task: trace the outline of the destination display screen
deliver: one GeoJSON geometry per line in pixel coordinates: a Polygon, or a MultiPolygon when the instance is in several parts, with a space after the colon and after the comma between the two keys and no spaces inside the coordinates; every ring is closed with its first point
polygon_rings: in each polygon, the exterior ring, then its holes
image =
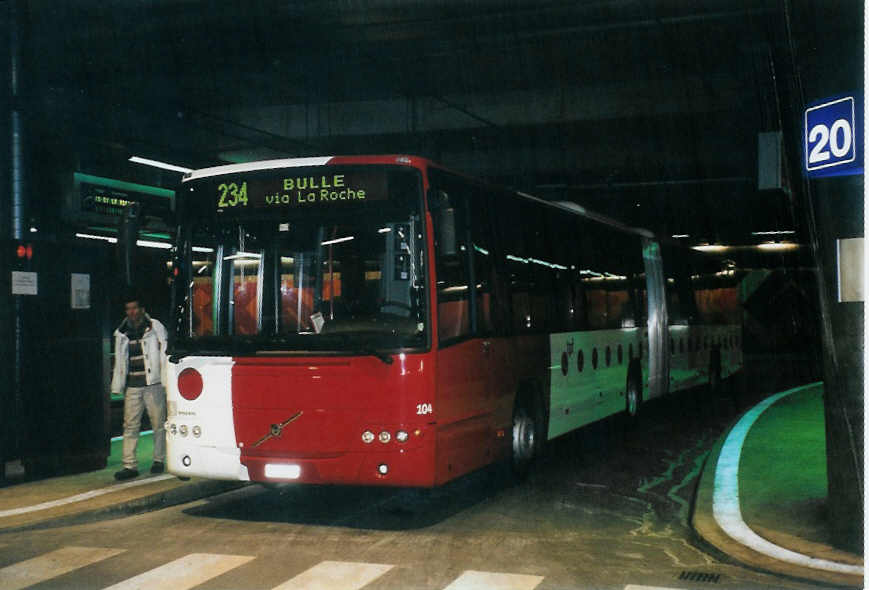
{"type": "Polygon", "coordinates": [[[292,168],[231,174],[189,182],[184,192],[190,200],[188,212],[191,205],[199,212],[209,211],[221,215],[243,215],[247,212],[262,213],[271,209],[277,213],[292,210],[310,210],[344,208],[386,201],[394,197],[389,191],[396,172],[406,177],[407,171],[378,168],[351,168],[322,166],[314,168],[292,168]]]}

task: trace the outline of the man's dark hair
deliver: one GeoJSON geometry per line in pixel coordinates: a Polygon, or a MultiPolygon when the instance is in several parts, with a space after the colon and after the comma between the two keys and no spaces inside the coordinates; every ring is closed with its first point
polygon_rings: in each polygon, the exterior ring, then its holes
{"type": "Polygon", "coordinates": [[[122,293],[121,303],[125,305],[126,304],[132,302],[138,302],[140,307],[146,307],[145,302],[142,296],[141,291],[137,289],[132,287],[128,287],[123,290],[122,293]]]}

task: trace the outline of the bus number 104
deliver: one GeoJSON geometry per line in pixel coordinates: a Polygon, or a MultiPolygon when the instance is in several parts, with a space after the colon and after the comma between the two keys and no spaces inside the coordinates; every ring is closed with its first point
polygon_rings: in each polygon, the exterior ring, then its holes
{"type": "Polygon", "coordinates": [[[247,183],[243,182],[240,186],[235,183],[223,183],[218,186],[218,191],[219,197],[218,204],[218,208],[235,207],[239,205],[246,206],[248,201],[247,192],[247,183]]]}
{"type": "Polygon", "coordinates": [[[433,408],[431,403],[424,403],[422,404],[417,404],[417,415],[424,415],[433,413],[433,408]]]}

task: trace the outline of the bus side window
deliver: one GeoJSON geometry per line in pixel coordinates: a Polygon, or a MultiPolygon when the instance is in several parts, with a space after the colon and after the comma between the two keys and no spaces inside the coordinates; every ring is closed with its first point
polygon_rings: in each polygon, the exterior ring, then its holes
{"type": "Polygon", "coordinates": [[[532,281],[522,228],[524,223],[521,214],[519,200],[511,196],[504,195],[496,219],[499,241],[502,246],[500,255],[510,299],[508,306],[511,313],[509,324],[511,333],[519,333],[528,332],[531,327],[530,293],[532,281]]]}
{"type": "Polygon", "coordinates": [[[528,307],[529,312],[526,324],[526,329],[533,332],[550,332],[552,327],[552,298],[554,287],[554,271],[551,254],[545,234],[545,225],[544,210],[535,204],[523,202],[519,208],[524,222],[521,226],[524,236],[524,243],[526,248],[525,263],[530,281],[528,307]]]}
{"type": "Polygon", "coordinates": [[[438,331],[439,339],[442,344],[471,335],[471,279],[469,252],[468,196],[460,185],[446,181],[444,175],[432,171],[432,188],[429,201],[434,225],[438,316],[438,331]]]}
{"type": "Polygon", "coordinates": [[[581,329],[580,314],[584,312],[578,298],[581,294],[574,279],[577,271],[577,259],[578,255],[576,241],[577,229],[574,216],[551,210],[546,212],[546,233],[548,245],[548,260],[550,264],[551,283],[550,304],[548,308],[547,321],[548,331],[554,333],[570,331],[581,329]]]}
{"type": "Polygon", "coordinates": [[[495,254],[493,234],[490,215],[493,205],[491,196],[481,190],[475,190],[471,195],[471,236],[472,246],[471,257],[473,261],[474,279],[476,286],[476,298],[475,330],[476,334],[482,336],[492,335],[495,331],[495,323],[499,312],[496,308],[502,304],[496,288],[497,278],[495,271],[495,254]]]}
{"type": "Polygon", "coordinates": [[[694,323],[697,318],[697,307],[691,279],[692,272],[689,257],[692,253],[682,251],[676,248],[664,246],[663,250],[669,324],[683,324],[694,323]]]}
{"type": "Polygon", "coordinates": [[[642,292],[637,292],[636,285],[641,282],[642,264],[641,250],[637,237],[596,223],[583,222],[580,273],[588,308],[588,327],[593,330],[598,329],[631,328],[641,325],[642,316],[638,311],[638,298],[642,297],[642,292]]]}

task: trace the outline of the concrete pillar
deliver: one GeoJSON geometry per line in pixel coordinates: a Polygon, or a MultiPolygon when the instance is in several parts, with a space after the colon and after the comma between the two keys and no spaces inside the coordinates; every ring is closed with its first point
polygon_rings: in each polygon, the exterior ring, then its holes
{"type": "MultiPolygon", "coordinates": [[[[834,545],[862,554],[864,489],[863,354],[864,302],[840,302],[838,290],[837,239],[863,237],[864,201],[864,179],[862,175],[805,180],[802,184],[802,218],[815,248],[815,262],[818,268],[823,354],[828,484],[827,512],[834,545]]],[[[863,41],[864,4],[857,1],[829,3],[806,0],[783,0],[782,23],[784,27],[783,49],[788,68],[791,130],[800,154],[796,161],[798,171],[803,165],[803,113],[809,103],[846,93],[859,92],[864,88],[863,41]]]]}
{"type": "MultiPolygon", "coordinates": [[[[8,118],[4,122],[4,158],[0,167],[4,168],[2,193],[9,197],[0,206],[4,211],[0,218],[0,227],[3,231],[2,238],[23,239],[28,230],[27,219],[26,96],[24,82],[26,48],[25,35],[27,28],[27,0],[10,0],[3,8],[4,41],[3,70],[8,81],[3,93],[8,118]]],[[[21,443],[21,410],[23,406],[22,373],[24,343],[23,308],[20,296],[4,293],[0,302],[6,301],[3,306],[2,333],[7,334],[0,347],[6,362],[4,381],[11,385],[10,392],[1,399],[4,416],[4,428],[3,447],[0,451],[0,461],[15,457],[21,443]]]]}

